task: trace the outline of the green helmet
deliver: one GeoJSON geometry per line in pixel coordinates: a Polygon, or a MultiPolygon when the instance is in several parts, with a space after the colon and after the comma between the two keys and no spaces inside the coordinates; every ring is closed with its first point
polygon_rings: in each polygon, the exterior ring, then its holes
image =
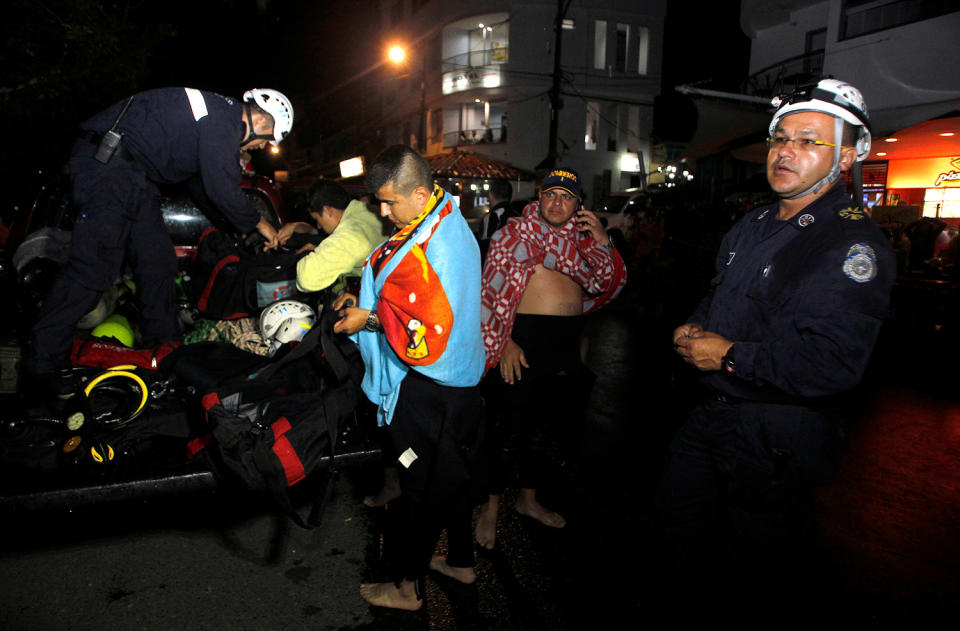
{"type": "Polygon", "coordinates": [[[105,339],[110,338],[127,347],[133,347],[135,342],[135,337],[133,328],[128,320],[124,316],[117,314],[113,314],[105,319],[102,323],[93,329],[91,333],[93,337],[105,339]]]}

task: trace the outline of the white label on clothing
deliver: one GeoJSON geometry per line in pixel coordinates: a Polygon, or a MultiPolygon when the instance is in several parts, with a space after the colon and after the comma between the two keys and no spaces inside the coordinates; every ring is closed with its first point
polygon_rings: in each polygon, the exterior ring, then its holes
{"type": "Polygon", "coordinates": [[[418,457],[416,453],[411,449],[413,448],[409,448],[403,452],[398,459],[401,464],[406,468],[409,468],[412,464],[418,457]]]}
{"type": "Polygon", "coordinates": [[[199,90],[191,88],[184,88],[191,106],[191,107],[195,120],[198,121],[208,114],[205,102],[202,94],[199,90]]]}

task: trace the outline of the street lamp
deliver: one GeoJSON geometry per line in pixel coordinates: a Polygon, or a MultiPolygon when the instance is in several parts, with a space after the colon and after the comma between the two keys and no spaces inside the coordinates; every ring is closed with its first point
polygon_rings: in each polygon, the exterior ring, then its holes
{"type": "MultiPolygon", "coordinates": [[[[421,153],[425,153],[426,147],[425,130],[426,126],[426,103],[425,94],[426,90],[425,85],[426,72],[425,53],[421,52],[419,56],[420,58],[420,95],[419,118],[418,149],[421,153]]],[[[394,44],[388,49],[387,56],[389,61],[398,67],[406,61],[408,56],[405,48],[399,44],[394,44]]]]}
{"type": "Polygon", "coordinates": [[[406,57],[406,51],[402,46],[398,45],[394,45],[389,48],[387,55],[388,59],[393,63],[398,65],[404,61],[406,57]]]}

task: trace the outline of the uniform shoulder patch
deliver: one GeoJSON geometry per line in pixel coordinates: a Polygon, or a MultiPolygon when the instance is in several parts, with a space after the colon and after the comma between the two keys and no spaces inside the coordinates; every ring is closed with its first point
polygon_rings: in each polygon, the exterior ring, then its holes
{"type": "Polygon", "coordinates": [[[875,251],[868,243],[857,243],[850,247],[846,255],[842,268],[845,275],[856,282],[861,283],[869,282],[875,278],[877,274],[877,257],[875,251]]]}
{"type": "Polygon", "coordinates": [[[861,220],[867,216],[865,212],[859,208],[855,207],[849,207],[843,209],[838,212],[838,215],[842,218],[850,220],[861,220]]]}

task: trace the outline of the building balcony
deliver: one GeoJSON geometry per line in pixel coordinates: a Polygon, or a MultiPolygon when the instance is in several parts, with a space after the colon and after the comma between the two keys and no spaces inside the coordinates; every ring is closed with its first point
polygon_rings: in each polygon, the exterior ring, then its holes
{"type": "Polygon", "coordinates": [[[450,131],[443,134],[443,148],[448,148],[459,147],[483,144],[498,144],[506,142],[506,128],[498,127],[489,127],[478,129],[467,129],[450,131]]]}
{"type": "Polygon", "coordinates": [[[501,66],[508,60],[506,47],[495,48],[468,52],[447,58],[442,61],[442,91],[444,95],[480,88],[491,88],[500,87],[502,80],[501,66]]]}
{"type": "Polygon", "coordinates": [[[816,83],[822,76],[824,61],[824,50],[818,50],[789,58],[778,63],[767,67],[753,74],[745,81],[743,92],[752,96],[769,97],[794,91],[797,87],[816,83]]]}

